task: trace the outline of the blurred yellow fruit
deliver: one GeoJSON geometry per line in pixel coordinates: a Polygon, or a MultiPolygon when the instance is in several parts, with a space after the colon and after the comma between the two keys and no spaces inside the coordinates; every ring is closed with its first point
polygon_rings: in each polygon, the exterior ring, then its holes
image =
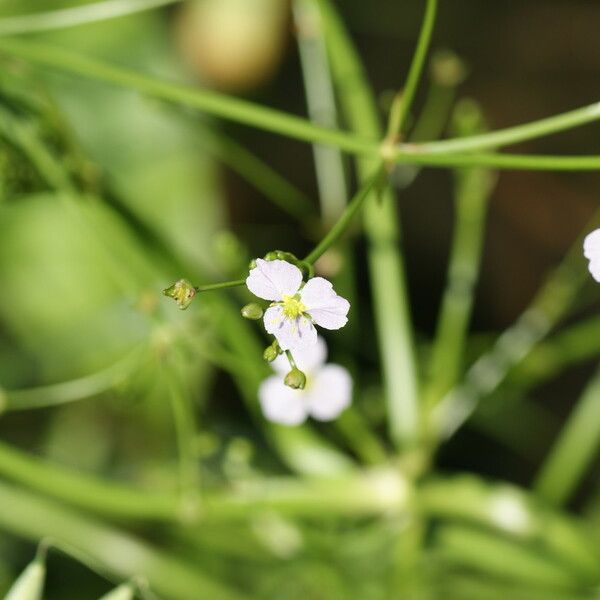
{"type": "Polygon", "coordinates": [[[260,85],[271,77],[282,58],[287,31],[289,4],[287,0],[192,0],[183,6],[177,21],[177,42],[184,59],[202,79],[214,86],[227,91],[247,90],[260,85]]]}

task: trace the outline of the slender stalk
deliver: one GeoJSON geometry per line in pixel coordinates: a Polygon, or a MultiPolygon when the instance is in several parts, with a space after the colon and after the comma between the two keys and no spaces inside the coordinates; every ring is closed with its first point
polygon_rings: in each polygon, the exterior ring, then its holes
{"type": "Polygon", "coordinates": [[[367,198],[369,198],[373,189],[381,179],[383,171],[380,165],[376,170],[365,182],[352,199],[338,220],[322,240],[304,259],[304,261],[313,264],[344,234],[353,218],[360,209],[367,198]]]}
{"type": "Polygon", "coordinates": [[[240,279],[238,280],[234,280],[205,285],[196,287],[195,289],[197,293],[224,289],[242,286],[245,285],[246,281],[245,279],[240,279]]]}
{"type": "MultiPolygon", "coordinates": [[[[334,128],[338,126],[334,90],[328,66],[327,55],[322,33],[322,26],[316,0],[297,0],[293,5],[294,20],[297,32],[298,44],[309,116],[311,121],[325,127],[334,128]]],[[[334,223],[346,206],[348,193],[342,155],[338,149],[315,144],[313,150],[322,216],[326,224],[334,223]]]]}
{"type": "Polygon", "coordinates": [[[65,28],[102,21],[148,10],[180,2],[182,0],[106,0],[84,5],[62,9],[5,17],[0,19],[0,36],[31,33],[65,28]]]}
{"type": "Polygon", "coordinates": [[[521,393],[538,385],[550,378],[555,377],[570,366],[598,357],[600,353],[600,317],[595,316],[572,325],[564,329],[536,347],[531,353],[509,376],[508,380],[511,390],[517,390],[521,393]]]}
{"type": "Polygon", "coordinates": [[[431,358],[430,382],[424,395],[428,404],[434,403],[456,383],[461,373],[464,350],[474,298],[474,290],[478,275],[481,260],[488,201],[495,179],[489,172],[478,169],[458,174],[456,183],[455,224],[454,237],[450,254],[447,279],[439,316],[431,358]]]}
{"type": "MultiPolygon", "coordinates": [[[[334,146],[349,153],[373,157],[384,156],[385,160],[435,166],[486,166],[492,168],[511,168],[551,170],[594,170],[598,168],[598,157],[536,157],[487,154],[481,158],[461,156],[453,162],[448,158],[442,158],[441,154],[458,154],[480,150],[488,150],[562,131],[600,119],[600,102],[538,121],[478,136],[418,144],[397,144],[391,151],[387,148],[382,152],[376,135],[358,135],[315,125],[305,119],[215,92],[159,80],[88,57],[81,56],[54,46],[28,40],[1,38],[0,52],[38,64],[136,90],[154,97],[187,106],[224,118],[300,140],[334,146]]],[[[373,128],[362,126],[363,132],[373,128]]]]}
{"type": "MultiPolygon", "coordinates": [[[[419,145],[419,152],[430,154],[459,153],[494,149],[564,131],[578,126],[600,120],[600,101],[592,104],[547,118],[508,128],[468,137],[448,140],[430,142],[419,145]]],[[[411,151],[410,145],[400,144],[396,146],[395,156],[401,156],[405,150],[411,151]]]]}
{"type": "MultiPolygon", "coordinates": [[[[426,404],[430,407],[455,385],[460,375],[474,298],[474,289],[478,276],[482,256],[488,201],[495,184],[495,177],[490,171],[478,169],[455,170],[455,212],[453,238],[447,272],[447,279],[441,305],[431,357],[429,381],[424,394],[426,404]]],[[[479,108],[470,103],[457,105],[452,120],[452,128],[460,135],[481,131],[485,124],[479,108]]]]}
{"type": "Polygon", "coordinates": [[[600,369],[588,383],[567,421],[563,427],[558,438],[546,458],[535,480],[534,491],[544,499],[554,504],[565,504],[573,494],[596,455],[600,446],[600,369]]]}
{"type": "Polygon", "coordinates": [[[6,390],[0,391],[0,402],[3,411],[12,411],[25,410],[55,406],[96,396],[112,388],[125,380],[138,366],[140,362],[140,350],[135,350],[123,359],[107,368],[91,375],[61,383],[19,390],[6,390]]]}
{"type": "Polygon", "coordinates": [[[302,221],[314,214],[314,206],[309,197],[277,172],[269,165],[243,146],[220,131],[216,132],[207,127],[202,130],[200,137],[201,143],[209,152],[233,171],[237,173],[266,197],[273,204],[293,217],[302,221]]]}
{"type": "MultiPolygon", "coordinates": [[[[406,448],[414,445],[418,437],[419,422],[417,373],[403,261],[400,246],[400,233],[394,198],[388,186],[377,203],[374,198],[366,205],[364,225],[369,244],[368,257],[379,348],[382,360],[388,412],[388,424],[391,438],[398,447],[406,448]]],[[[352,130],[359,135],[372,138],[380,138],[383,132],[378,117],[377,106],[366,80],[359,58],[341,20],[330,2],[321,0],[320,4],[330,59],[338,91],[339,101],[352,130]]],[[[374,159],[363,159],[358,164],[359,178],[365,183],[378,165],[374,159]]]]}
{"type": "Polygon", "coordinates": [[[415,145],[412,150],[396,157],[396,163],[403,164],[421,165],[427,167],[441,168],[460,167],[468,168],[477,167],[505,170],[526,170],[577,171],[600,170],[600,156],[592,155],[566,156],[528,155],[491,153],[477,154],[422,154],[420,145],[415,145]]]}
{"type": "MultiPolygon", "coordinates": [[[[492,394],[506,378],[512,369],[522,362],[535,347],[568,312],[588,277],[581,260],[581,246],[582,240],[580,236],[561,263],[538,292],[526,311],[521,315],[515,323],[501,334],[492,348],[477,359],[467,372],[464,381],[452,390],[444,397],[434,413],[434,426],[442,438],[449,437],[466,421],[476,408],[481,399],[492,394]]],[[[600,213],[597,213],[588,226],[592,227],[600,221],[600,213]]]]}
{"type": "Polygon", "coordinates": [[[179,469],[179,482],[182,501],[182,506],[189,506],[191,510],[197,510],[197,504],[200,488],[199,466],[194,448],[196,436],[195,416],[189,396],[184,389],[181,378],[175,370],[175,364],[165,366],[169,400],[172,408],[177,445],[179,469]]]}
{"type": "Polygon", "coordinates": [[[393,137],[401,135],[411,108],[422,74],[423,68],[430,44],[437,13],[437,0],[427,0],[426,8],[418,40],[405,83],[401,93],[399,108],[398,112],[394,117],[394,123],[388,131],[388,136],[393,137]]]}
{"type": "Polygon", "coordinates": [[[378,145],[376,141],[340,131],[317,126],[302,118],[213,91],[160,80],[89,57],[78,55],[69,50],[64,50],[52,45],[12,38],[2,38],[0,42],[0,52],[26,60],[39,65],[53,68],[94,79],[136,90],[153,97],[187,106],[224,118],[304,141],[323,143],[336,146],[345,151],[362,154],[373,154],[378,152],[378,145]]]}
{"type": "Polygon", "coordinates": [[[158,593],[174,600],[196,600],[201,597],[223,600],[241,600],[245,595],[203,573],[200,565],[184,561],[174,555],[154,548],[144,541],[120,530],[79,514],[53,502],[1,481],[0,486],[0,529],[35,542],[47,537],[57,540],[59,544],[70,546],[88,556],[90,560],[98,565],[98,570],[112,574],[115,578],[126,579],[138,576],[146,578],[152,589],[158,593]]]}
{"type": "MultiPolygon", "coordinates": [[[[337,127],[338,119],[334,88],[323,33],[323,29],[317,0],[297,0],[293,5],[303,77],[309,115],[312,121],[324,126],[337,127]]],[[[348,203],[348,189],[343,157],[339,149],[313,145],[313,150],[322,220],[326,226],[333,225],[343,215],[348,203]]],[[[350,406],[333,424],[348,446],[367,464],[377,464],[385,461],[386,453],[376,434],[370,428],[355,406],[350,406]]],[[[339,248],[345,267],[334,277],[336,288],[348,300],[357,314],[360,309],[350,243],[341,243],[339,248]]],[[[342,336],[352,347],[358,343],[358,322],[352,319],[343,330],[342,336]]],[[[356,372],[355,365],[349,363],[350,371],[356,372]]]]}

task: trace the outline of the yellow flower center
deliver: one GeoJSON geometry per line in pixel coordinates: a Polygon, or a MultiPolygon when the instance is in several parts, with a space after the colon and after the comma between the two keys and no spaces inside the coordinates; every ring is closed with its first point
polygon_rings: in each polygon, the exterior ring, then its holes
{"type": "Polygon", "coordinates": [[[300,316],[306,311],[306,307],[301,301],[298,296],[293,296],[283,295],[283,312],[285,316],[290,319],[295,319],[300,316]]]}

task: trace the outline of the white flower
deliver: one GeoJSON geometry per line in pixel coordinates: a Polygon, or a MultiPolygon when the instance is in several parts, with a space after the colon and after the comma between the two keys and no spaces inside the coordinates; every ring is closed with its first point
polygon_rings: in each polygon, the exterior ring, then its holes
{"type": "Polygon", "coordinates": [[[306,348],[315,344],[317,337],[315,324],[327,329],[334,330],[343,327],[347,322],[347,316],[350,306],[348,301],[336,294],[330,282],[320,277],[313,277],[302,287],[302,274],[299,268],[283,260],[268,261],[257,259],[255,268],[251,269],[246,281],[247,288],[256,296],[274,302],[264,313],[264,324],[267,331],[275,336],[282,350],[306,348]]]}
{"type": "Polygon", "coordinates": [[[297,366],[307,375],[307,382],[304,390],[296,390],[288,387],[283,383],[284,375],[291,368],[285,356],[280,355],[272,364],[277,374],[264,379],[259,388],[259,399],[263,413],[268,420],[285,425],[299,425],[309,416],[321,421],[329,421],[338,417],[344,409],[350,405],[352,397],[352,380],[346,368],[336,364],[325,364],[327,352],[324,340],[318,337],[314,348],[293,351],[293,356],[297,366]]]}
{"type": "Polygon", "coordinates": [[[590,261],[588,268],[594,279],[598,282],[600,282],[600,229],[596,229],[586,236],[583,244],[584,256],[590,261]]]}

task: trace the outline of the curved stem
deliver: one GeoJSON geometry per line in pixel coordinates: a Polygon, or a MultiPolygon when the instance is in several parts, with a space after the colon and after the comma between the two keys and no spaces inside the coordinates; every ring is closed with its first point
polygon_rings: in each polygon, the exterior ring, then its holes
{"type": "Polygon", "coordinates": [[[383,173],[382,167],[379,167],[373,175],[367,179],[365,183],[359,190],[345,209],[338,220],[322,240],[304,259],[304,261],[313,264],[340,238],[347,229],[352,219],[357,213],[381,177],[383,173]]]}
{"type": "MultiPolygon", "coordinates": [[[[418,146],[417,152],[427,154],[458,153],[493,149],[540,137],[559,132],[592,122],[600,119],[600,101],[593,104],[547,118],[520,125],[483,134],[454,139],[425,143],[418,146]]],[[[406,152],[410,153],[413,149],[410,144],[398,144],[395,149],[394,158],[399,157],[406,152]]]]}
{"type": "Polygon", "coordinates": [[[372,154],[378,152],[378,142],[341,131],[318,126],[302,118],[213,91],[160,80],[92,58],[75,54],[71,51],[51,45],[12,38],[2,38],[0,42],[0,51],[38,64],[137,90],[150,96],[187,106],[227,119],[304,141],[317,142],[336,146],[345,151],[361,154],[372,154]]]}
{"type": "Polygon", "coordinates": [[[107,390],[124,381],[132,373],[139,363],[141,348],[134,351],[123,359],[107,368],[88,376],[55,384],[19,390],[6,390],[0,391],[0,408],[4,411],[16,411],[54,406],[95,396],[107,390]]]}
{"type": "Polygon", "coordinates": [[[398,112],[394,116],[393,123],[390,123],[390,128],[388,135],[393,136],[401,134],[414,99],[415,94],[421,77],[426,56],[429,48],[436,17],[437,9],[437,0],[427,0],[426,9],[414,55],[411,63],[404,87],[401,92],[399,108],[398,112]]]}
{"type": "Polygon", "coordinates": [[[66,28],[110,19],[156,8],[180,2],[182,0],[106,0],[85,5],[68,8],[0,18],[0,36],[38,32],[66,28]]]}

